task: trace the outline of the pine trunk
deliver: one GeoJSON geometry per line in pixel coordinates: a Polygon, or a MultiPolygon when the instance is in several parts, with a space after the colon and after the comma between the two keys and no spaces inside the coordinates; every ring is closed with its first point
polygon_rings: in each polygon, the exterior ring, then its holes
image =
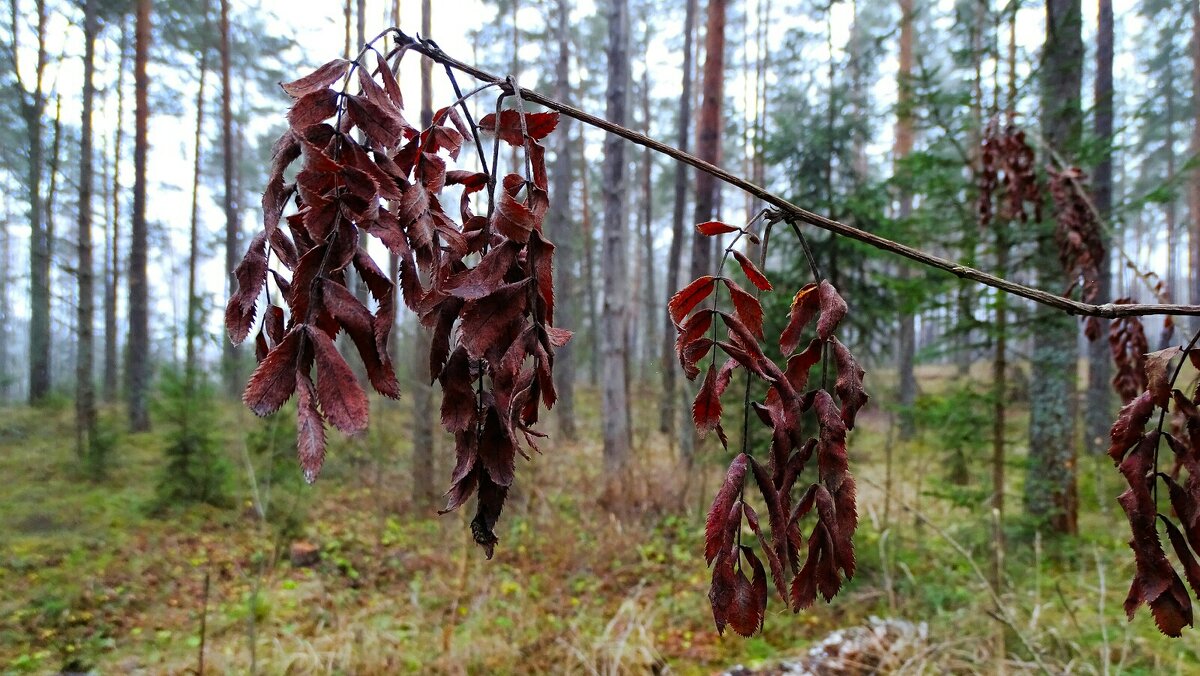
{"type": "MultiPolygon", "coordinates": [[[[1190,221],[1190,236],[1189,240],[1190,300],[1191,304],[1200,304],[1200,166],[1192,168],[1187,184],[1187,193],[1190,221]]],[[[1190,49],[1192,60],[1192,118],[1189,153],[1192,158],[1200,156],[1200,0],[1193,0],[1189,3],[1192,23],[1192,31],[1190,49]]],[[[1192,318],[1192,331],[1200,331],[1200,318],[1192,318]]]]}
{"type": "MultiPolygon", "coordinates": [[[[36,2],[37,18],[37,57],[34,88],[22,101],[22,110],[25,120],[29,149],[28,175],[30,235],[30,290],[29,384],[28,397],[31,404],[41,403],[49,393],[51,385],[50,306],[50,238],[44,219],[44,206],[41,192],[43,163],[42,118],[45,99],[43,88],[43,75],[46,63],[46,36],[47,12],[44,0],[36,2]]],[[[16,14],[14,10],[12,32],[15,49],[17,31],[16,14]]]]}
{"type": "Polygon", "coordinates": [[[119,373],[119,329],[117,323],[118,296],[120,287],[120,240],[122,211],[121,163],[124,134],[124,87],[127,46],[128,37],[126,24],[123,20],[119,48],[117,89],[117,117],[113,156],[113,171],[111,187],[111,216],[106,257],[104,316],[104,361],[102,378],[104,399],[110,403],[115,402],[118,393],[119,373]]]}
{"type": "MultiPolygon", "coordinates": [[[[1075,474],[1076,446],[1074,417],[1076,382],[1078,329],[1074,318],[1057,310],[1039,306],[1034,315],[1035,331],[1031,364],[1030,408],[1029,466],[1025,498],[1027,511],[1033,516],[1044,519],[1051,531],[1070,534],[1077,532],[1077,498],[1075,474]]],[[[1041,66],[1042,86],[1042,133],[1050,147],[1070,156],[1077,152],[1081,131],[1081,81],[1083,50],[1081,38],[1081,0],[1047,0],[1046,39],[1041,66]]],[[[1046,286],[1064,278],[1053,237],[1041,236],[1035,262],[1046,286]]]]}
{"type": "MultiPolygon", "coordinates": [[[[664,282],[667,300],[681,285],[679,280],[683,245],[686,236],[685,221],[689,168],[682,163],[675,163],[674,186],[674,198],[672,216],[672,239],[668,255],[667,270],[664,282]]],[[[674,351],[674,328],[670,316],[664,312],[664,324],[661,348],[661,368],[663,375],[663,386],[660,404],[660,431],[670,436],[675,430],[676,404],[678,397],[678,375],[674,351]]],[[[694,27],[698,1],[694,0],[687,0],[684,29],[684,44],[682,84],[677,122],[677,146],[686,153],[689,147],[691,115],[694,27]]]]}
{"type": "MultiPolygon", "coordinates": [[[[223,209],[225,217],[224,249],[225,253],[226,297],[233,291],[233,272],[240,259],[238,217],[235,203],[234,170],[234,143],[232,109],[232,103],[229,0],[221,0],[220,37],[222,123],[223,187],[223,209]]],[[[223,344],[222,361],[222,372],[227,392],[236,397],[242,385],[237,372],[237,352],[231,341],[225,340],[223,344]]]]}
{"type": "MultiPolygon", "coordinates": [[[[702,95],[697,133],[697,152],[700,159],[719,166],[721,153],[722,111],[724,100],[724,68],[726,0],[708,0],[704,66],[701,89],[702,95]]],[[[716,209],[718,186],[714,176],[701,171],[697,176],[694,222],[699,223],[713,220],[716,209]]],[[[691,277],[696,278],[706,274],[712,274],[712,239],[697,232],[693,235],[691,277]]]]}
{"type": "MultiPolygon", "coordinates": [[[[901,24],[899,52],[897,120],[895,136],[894,159],[898,164],[913,150],[914,133],[911,109],[913,64],[913,0],[900,0],[901,24]]],[[[901,407],[899,437],[904,440],[912,439],[914,433],[913,410],[917,392],[917,385],[915,377],[915,316],[911,309],[902,307],[899,318],[898,349],[899,398],[901,407]]],[[[913,205],[913,194],[906,188],[902,188],[899,197],[898,218],[903,221],[911,217],[913,205]]],[[[901,262],[898,277],[904,281],[912,275],[907,265],[901,262]]]]}
{"type": "MultiPolygon", "coordinates": [[[[569,205],[573,174],[571,124],[571,119],[563,116],[556,131],[556,153],[554,161],[554,188],[551,194],[551,207],[546,220],[552,240],[556,243],[556,272],[557,324],[573,328],[576,324],[575,259],[576,228],[569,205]]],[[[569,440],[577,439],[577,431],[574,390],[576,366],[576,354],[572,340],[557,350],[555,357],[556,385],[558,396],[556,407],[560,435],[569,440]]],[[[557,25],[558,55],[555,74],[555,98],[566,101],[571,99],[570,72],[570,4],[565,0],[557,0],[557,25]]]]}
{"type": "MultiPolygon", "coordinates": [[[[610,490],[618,488],[631,454],[626,362],[625,328],[627,324],[627,192],[625,141],[608,134],[605,138],[603,169],[604,223],[601,267],[603,280],[602,324],[600,328],[602,377],[603,457],[610,490]]],[[[629,13],[627,0],[610,0],[608,11],[606,118],[616,124],[626,126],[629,76],[629,13]]]]}
{"type": "MultiPolygon", "coordinates": [[[[1093,171],[1092,181],[1093,193],[1092,198],[1101,219],[1106,223],[1110,222],[1112,202],[1113,72],[1113,10],[1111,0],[1099,0],[1097,32],[1096,76],[1094,86],[1094,135],[1102,145],[1103,151],[1093,171]]],[[[1095,454],[1106,451],[1114,404],[1110,382],[1112,371],[1110,351],[1106,339],[1109,321],[1097,318],[1100,328],[1100,337],[1090,343],[1088,349],[1088,377],[1085,413],[1085,446],[1095,454]]],[[[1099,264],[1098,295],[1095,302],[1104,303],[1112,301],[1112,282],[1110,258],[1111,243],[1103,228],[1099,234],[1104,247],[1104,256],[1099,264]]]]}
{"type": "Polygon", "coordinates": [[[76,357],[76,446],[78,455],[84,456],[92,446],[96,425],[96,415],[93,384],[94,291],[92,237],[93,128],[92,121],[95,92],[94,82],[95,60],[95,44],[97,31],[96,0],[84,0],[84,31],[83,84],[81,126],[77,253],[78,308],[77,315],[78,347],[76,357]]]}
{"type": "Polygon", "coordinates": [[[197,343],[201,320],[200,313],[200,301],[197,291],[197,262],[200,255],[199,246],[199,188],[202,165],[202,136],[204,117],[204,101],[208,60],[208,51],[204,50],[198,65],[199,75],[196,103],[192,197],[189,240],[187,310],[185,329],[185,374],[189,396],[193,390],[197,364],[197,343]]]}
{"type": "Polygon", "coordinates": [[[127,368],[130,426],[133,431],[147,431],[150,427],[148,402],[151,368],[149,333],[149,305],[147,275],[147,255],[148,239],[146,215],[148,135],[148,84],[147,67],[151,28],[150,0],[138,0],[136,10],[134,75],[135,83],[135,140],[134,159],[135,171],[129,266],[129,330],[127,368]]]}
{"type": "MultiPolygon", "coordinates": [[[[412,366],[413,378],[413,447],[412,458],[413,502],[420,509],[427,508],[434,503],[436,492],[434,480],[434,419],[433,396],[429,366],[429,356],[431,337],[419,321],[414,321],[414,349],[412,366]]],[[[426,129],[431,125],[433,116],[432,101],[432,60],[421,58],[421,126],[426,129]]],[[[421,29],[422,37],[431,38],[431,0],[422,0],[421,9],[422,24],[421,29]]]]}

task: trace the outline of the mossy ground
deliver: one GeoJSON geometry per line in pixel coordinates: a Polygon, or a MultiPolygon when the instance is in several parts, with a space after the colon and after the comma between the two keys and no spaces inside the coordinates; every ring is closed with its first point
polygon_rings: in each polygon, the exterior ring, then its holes
{"type": "MultiPolygon", "coordinates": [[[[1005,628],[976,569],[989,571],[992,516],[986,505],[990,449],[967,458],[968,484],[945,481],[945,453],[929,430],[906,444],[890,440],[887,416],[878,405],[864,412],[849,444],[860,490],[859,574],[832,603],[795,615],[772,599],[764,633],[750,640],[715,634],[708,609],[701,506],[716,487],[728,455],[709,447],[683,501],[672,446],[653,430],[657,404],[636,405],[639,467],[628,505],[640,514],[617,519],[602,502],[596,397],[584,388],[579,399],[581,441],[547,440],[543,455],[519,466],[518,487],[504,510],[496,558],[489,563],[469,540],[466,514],[418,513],[409,501],[406,405],[378,402],[368,437],[332,443],[325,472],[313,487],[271,487],[252,479],[245,435],[261,422],[232,405],[221,411],[226,453],[237,474],[238,509],[178,508],[161,517],[149,515],[165,443],[161,432],[120,437],[108,478],[98,483],[80,473],[74,454],[70,407],[4,409],[0,419],[0,663],[6,673],[94,669],[102,673],[195,673],[207,581],[205,673],[333,673],[646,673],[668,666],[672,673],[710,673],[735,664],[760,665],[800,654],[835,628],[861,625],[872,615],[928,623],[928,645],[907,662],[912,671],[945,672],[1037,671],[1024,638],[1053,673],[1200,673],[1200,640],[1190,631],[1176,641],[1159,636],[1145,610],[1127,623],[1121,607],[1133,569],[1126,523],[1114,499],[1122,485],[1106,458],[1080,458],[1081,534],[1071,539],[1044,537],[1019,515],[1024,451],[1016,442],[1009,447],[1004,605],[1012,624],[1005,628]],[[322,547],[320,564],[296,569],[287,562],[287,541],[252,508],[255,491],[271,513],[303,512],[304,537],[322,547]],[[892,500],[884,500],[885,448],[890,442],[894,459],[892,500]],[[913,507],[967,550],[967,558],[906,508],[913,507]]],[[[449,473],[451,450],[439,440],[439,477],[449,473]]],[[[940,372],[930,370],[922,380],[926,391],[938,392],[940,372]]],[[[1013,416],[1010,439],[1023,439],[1024,416],[1013,416]]],[[[649,389],[634,400],[656,402],[649,389]]]]}

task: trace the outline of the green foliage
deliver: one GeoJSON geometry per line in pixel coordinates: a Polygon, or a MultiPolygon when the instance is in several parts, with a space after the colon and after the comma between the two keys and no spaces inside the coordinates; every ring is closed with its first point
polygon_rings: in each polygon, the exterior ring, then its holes
{"type": "Polygon", "coordinates": [[[979,387],[969,382],[955,386],[944,393],[923,394],[917,398],[914,407],[915,422],[929,447],[943,455],[944,479],[954,488],[939,491],[940,496],[948,499],[957,506],[969,507],[978,505],[987,496],[987,485],[966,488],[971,482],[970,467],[980,467],[983,453],[988,444],[988,430],[991,422],[990,397],[977,391],[979,387]]]}
{"type": "Polygon", "coordinates": [[[157,484],[155,497],[150,506],[152,512],[161,514],[171,508],[192,503],[201,503],[219,507],[230,507],[229,479],[230,465],[223,453],[223,446],[213,387],[201,373],[193,375],[191,384],[188,377],[177,372],[168,371],[163,375],[154,404],[156,415],[165,422],[167,442],[165,450],[166,462],[157,484]]]}

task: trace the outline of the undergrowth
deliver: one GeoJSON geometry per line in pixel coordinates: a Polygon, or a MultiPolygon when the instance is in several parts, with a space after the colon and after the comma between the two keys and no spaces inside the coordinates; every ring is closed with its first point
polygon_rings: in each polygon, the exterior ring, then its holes
{"type": "MultiPolygon", "coordinates": [[[[600,462],[595,393],[584,390],[579,405],[582,442],[562,443],[517,470],[540,475],[510,497],[511,518],[497,532],[504,545],[488,563],[472,544],[461,515],[416,515],[409,504],[407,440],[386,434],[334,443],[320,485],[304,487],[273,470],[278,456],[269,432],[231,404],[212,410],[225,434],[217,451],[232,470],[233,508],[193,505],[156,520],[141,508],[153,499],[169,432],[122,436],[114,447],[109,477],[99,484],[78,479],[70,437],[48,431],[69,428],[70,410],[6,409],[0,419],[0,469],[7,486],[0,516],[0,662],[5,673],[95,669],[103,673],[183,673],[196,668],[201,614],[206,614],[205,673],[265,673],[649,673],[699,673],[797,658],[835,629],[868,625],[872,616],[928,624],[924,640],[903,657],[906,670],[945,672],[1037,671],[1025,639],[1052,672],[1188,674],[1200,661],[1196,644],[1164,640],[1144,614],[1127,623],[1121,605],[1132,561],[1119,508],[1107,501],[1119,479],[1104,458],[1083,458],[1080,468],[1081,535],[1074,539],[1047,539],[1015,513],[1007,517],[1006,585],[999,595],[1012,626],[1005,626],[972,562],[987,571],[992,526],[985,499],[956,489],[960,478],[915,480],[922,468],[939,463],[948,449],[937,440],[889,442],[884,414],[865,411],[853,442],[861,477],[860,573],[833,604],[819,604],[792,622],[768,622],[763,636],[718,638],[708,608],[700,495],[709,495],[723,471],[713,448],[684,495],[644,485],[644,516],[617,519],[600,508],[597,472],[600,462]],[[321,546],[321,561],[312,568],[292,568],[286,546],[298,536],[321,546]],[[893,499],[884,501],[886,443],[894,443],[893,499]],[[298,499],[300,518],[290,523],[271,517],[298,499]],[[255,506],[269,483],[272,497],[265,515],[255,506]],[[937,532],[950,536],[970,555],[962,554],[937,532]]],[[[654,434],[653,406],[635,414],[640,463],[672,468],[670,443],[654,434]]],[[[988,462],[974,444],[964,444],[968,486],[987,486],[988,462]]],[[[1009,504],[1019,504],[1024,450],[1014,444],[1009,457],[1009,504]]],[[[394,428],[409,415],[404,403],[375,405],[376,429],[394,428]]],[[[449,474],[449,449],[441,448],[437,476],[449,474]]],[[[1011,439],[1021,439],[1024,420],[1011,422],[1011,439]]]]}

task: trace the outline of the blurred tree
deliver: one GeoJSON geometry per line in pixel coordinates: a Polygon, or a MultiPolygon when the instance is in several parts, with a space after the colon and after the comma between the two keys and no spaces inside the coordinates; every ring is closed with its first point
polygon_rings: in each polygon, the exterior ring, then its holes
{"type": "MultiPolygon", "coordinates": [[[[1034,316],[1038,328],[1034,335],[1031,362],[1029,469],[1025,497],[1027,513],[1045,520],[1054,533],[1072,534],[1077,531],[1076,446],[1074,404],[1076,385],[1078,327],[1074,318],[1046,307],[1039,307],[1034,316]]],[[[1080,0],[1046,0],[1046,39],[1042,54],[1041,95],[1043,136],[1051,147],[1069,156],[1079,147],[1081,129],[1082,23],[1080,0]]],[[[1054,285],[1063,279],[1062,266],[1048,222],[1039,234],[1035,263],[1043,284],[1054,285]]]]}
{"type": "MultiPolygon", "coordinates": [[[[605,474],[610,479],[608,497],[616,497],[630,458],[631,434],[626,362],[627,284],[627,193],[625,142],[616,136],[607,135],[604,142],[603,185],[604,203],[603,245],[601,267],[603,279],[603,303],[601,333],[603,450],[605,474]]],[[[629,81],[629,12],[627,0],[610,0],[608,7],[608,27],[606,119],[622,126],[626,125],[629,81]]]]}
{"type": "Polygon", "coordinates": [[[147,399],[151,373],[151,355],[149,339],[149,299],[147,277],[147,258],[148,238],[146,214],[148,131],[148,98],[149,80],[147,72],[151,34],[151,0],[138,0],[136,8],[134,73],[135,85],[135,142],[134,157],[135,169],[129,269],[129,330],[127,368],[130,428],[134,431],[146,431],[151,427],[147,399]]]}
{"type": "Polygon", "coordinates": [[[95,95],[94,75],[96,38],[98,33],[97,0],[84,0],[84,26],[83,80],[79,166],[80,170],[77,230],[77,269],[78,289],[76,330],[78,343],[76,354],[76,448],[80,456],[90,451],[96,431],[96,410],[94,398],[93,352],[94,336],[94,276],[92,241],[93,139],[93,111],[95,95]]]}

